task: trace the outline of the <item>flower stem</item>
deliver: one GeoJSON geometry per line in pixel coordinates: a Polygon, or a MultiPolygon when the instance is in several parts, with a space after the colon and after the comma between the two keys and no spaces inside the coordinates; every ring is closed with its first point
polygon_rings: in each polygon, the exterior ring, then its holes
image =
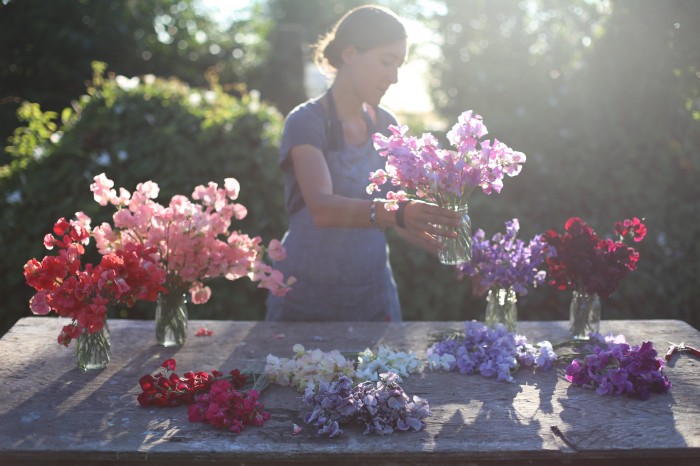
{"type": "Polygon", "coordinates": [[[171,292],[170,293],[159,296],[156,311],[156,337],[157,343],[165,347],[176,346],[184,344],[187,336],[187,330],[188,316],[185,297],[184,293],[171,292]]]}
{"type": "Polygon", "coordinates": [[[82,335],[77,339],[75,348],[77,365],[81,369],[85,371],[104,368],[110,360],[110,349],[111,347],[109,335],[109,330],[105,321],[104,327],[95,333],[91,334],[84,330],[82,335]]]}

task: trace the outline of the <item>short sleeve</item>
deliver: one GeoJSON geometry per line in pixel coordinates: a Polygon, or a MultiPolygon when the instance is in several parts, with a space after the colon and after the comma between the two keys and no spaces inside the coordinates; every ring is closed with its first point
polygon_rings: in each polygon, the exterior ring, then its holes
{"type": "Polygon", "coordinates": [[[315,100],[302,104],[291,111],[286,118],[285,124],[280,145],[279,158],[279,163],[283,170],[286,170],[289,164],[289,157],[291,149],[297,146],[307,144],[317,148],[323,150],[325,138],[325,117],[323,108],[319,101],[315,100]]]}
{"type": "Polygon", "coordinates": [[[297,146],[308,144],[323,150],[325,142],[325,113],[319,99],[308,101],[298,106],[289,113],[286,119],[279,150],[279,165],[285,177],[285,199],[287,210],[289,214],[295,213],[303,207],[304,203],[291,161],[290,155],[291,149],[297,146]]]}

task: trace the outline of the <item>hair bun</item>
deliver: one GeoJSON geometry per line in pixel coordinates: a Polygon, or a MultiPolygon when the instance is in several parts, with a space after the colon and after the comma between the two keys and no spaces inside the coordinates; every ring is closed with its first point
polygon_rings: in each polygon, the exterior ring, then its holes
{"type": "Polygon", "coordinates": [[[349,46],[353,46],[361,52],[399,40],[406,40],[406,30],[398,16],[390,10],[384,7],[370,5],[358,7],[348,12],[337,22],[329,33],[322,37],[313,47],[315,49],[314,60],[321,70],[334,73],[342,66],[342,51],[349,46]]]}

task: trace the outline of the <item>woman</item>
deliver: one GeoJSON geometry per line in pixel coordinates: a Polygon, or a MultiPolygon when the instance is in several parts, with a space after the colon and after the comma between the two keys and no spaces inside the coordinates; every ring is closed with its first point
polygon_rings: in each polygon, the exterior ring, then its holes
{"type": "Polygon", "coordinates": [[[389,87],[398,81],[398,70],[405,60],[407,48],[405,27],[394,13],[384,7],[364,6],[348,12],[316,46],[316,64],[335,75],[331,88],[321,97],[307,101],[291,111],[286,120],[280,150],[280,164],[285,176],[287,209],[290,216],[288,230],[283,240],[288,256],[274,266],[287,277],[294,276],[297,280],[289,293],[282,297],[269,295],[266,320],[303,321],[353,320],[362,321],[400,321],[402,317],[392,271],[389,263],[385,229],[394,226],[401,237],[423,248],[436,253],[441,244],[435,235],[450,235],[434,225],[457,226],[460,221],[458,214],[431,204],[415,201],[402,204],[398,211],[386,211],[381,200],[370,198],[366,191],[370,172],[384,167],[385,159],[374,150],[371,135],[376,132],[386,132],[389,125],[396,124],[395,118],[378,104],[389,87]]]}

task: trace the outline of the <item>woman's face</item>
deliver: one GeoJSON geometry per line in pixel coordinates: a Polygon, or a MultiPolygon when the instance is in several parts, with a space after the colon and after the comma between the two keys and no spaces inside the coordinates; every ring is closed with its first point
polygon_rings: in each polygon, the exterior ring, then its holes
{"type": "Polygon", "coordinates": [[[389,44],[361,52],[353,47],[349,47],[344,55],[346,72],[349,72],[354,91],[362,101],[375,106],[378,105],[389,87],[398,82],[398,69],[405,61],[407,50],[407,40],[400,40],[389,44]]]}

